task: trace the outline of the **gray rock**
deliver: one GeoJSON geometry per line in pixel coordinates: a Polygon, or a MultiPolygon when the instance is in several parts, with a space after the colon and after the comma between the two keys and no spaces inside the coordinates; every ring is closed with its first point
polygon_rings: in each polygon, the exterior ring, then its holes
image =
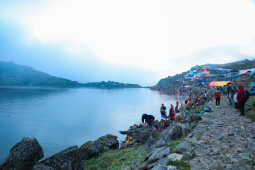
{"type": "Polygon", "coordinates": [[[110,135],[109,134],[104,136],[103,136],[98,139],[97,140],[93,142],[94,141],[89,141],[82,145],[79,149],[79,160],[86,160],[96,156],[100,153],[107,150],[112,149],[118,149],[119,147],[119,143],[116,136],[110,135]]]}
{"type": "Polygon", "coordinates": [[[183,155],[175,153],[168,155],[168,159],[172,161],[174,161],[178,160],[178,161],[182,159],[183,157],[183,155]]]}
{"type": "Polygon", "coordinates": [[[36,165],[35,168],[42,167],[49,167],[54,169],[55,170],[72,170],[77,169],[76,167],[78,159],[78,152],[79,150],[77,146],[72,146],[74,147],[70,147],[54,155],[49,158],[47,158],[36,165]]]}
{"type": "Polygon", "coordinates": [[[154,144],[156,140],[151,136],[150,136],[146,142],[145,145],[146,152],[148,153],[152,150],[153,144],[154,144]]]}
{"type": "Polygon", "coordinates": [[[99,142],[103,145],[104,149],[105,150],[114,149],[118,149],[119,147],[119,143],[116,136],[114,136],[110,134],[103,136],[98,139],[99,142]]]}
{"type": "Polygon", "coordinates": [[[160,148],[156,148],[151,154],[148,159],[148,162],[154,162],[162,158],[167,156],[167,154],[168,156],[170,152],[170,148],[168,147],[162,147],[160,148]]]}
{"type": "Polygon", "coordinates": [[[156,166],[151,169],[153,170],[167,170],[167,168],[168,167],[164,166],[158,165],[160,166],[156,166]]]}
{"type": "Polygon", "coordinates": [[[34,166],[33,170],[56,170],[53,168],[42,164],[38,164],[34,166]]]}
{"type": "Polygon", "coordinates": [[[214,161],[212,165],[211,164],[210,169],[215,170],[224,170],[224,166],[222,162],[218,160],[214,161]]]}
{"type": "Polygon", "coordinates": [[[167,146],[169,141],[168,142],[166,141],[162,138],[161,138],[155,143],[155,147],[160,147],[167,146]]]}
{"type": "Polygon", "coordinates": [[[175,149],[177,153],[184,153],[188,151],[192,150],[192,146],[189,142],[185,141],[182,142],[176,146],[176,149],[175,149]]]}
{"type": "Polygon", "coordinates": [[[158,131],[153,130],[153,128],[145,127],[134,127],[132,128],[131,128],[127,131],[120,131],[121,134],[126,134],[124,135],[130,136],[135,140],[137,144],[145,144],[146,142],[149,138],[151,135],[153,138],[157,138],[160,135],[158,131]]]}
{"type": "Polygon", "coordinates": [[[157,165],[153,167],[152,170],[176,170],[178,169],[174,166],[167,166],[157,165]]]}
{"type": "Polygon", "coordinates": [[[178,169],[174,166],[167,166],[167,170],[176,170],[178,169]]]}
{"type": "Polygon", "coordinates": [[[129,166],[125,167],[121,170],[133,170],[133,168],[129,166]]]}
{"type": "Polygon", "coordinates": [[[170,126],[161,133],[161,138],[165,140],[166,142],[170,142],[171,140],[175,140],[183,136],[182,130],[182,126],[181,126],[177,124],[178,125],[172,126],[170,126]]]}
{"type": "Polygon", "coordinates": [[[44,156],[43,151],[40,145],[37,140],[38,139],[32,138],[28,138],[26,137],[16,144],[11,148],[10,153],[6,161],[1,165],[0,164],[0,169],[5,170],[29,170],[33,168],[34,164],[44,156]]]}

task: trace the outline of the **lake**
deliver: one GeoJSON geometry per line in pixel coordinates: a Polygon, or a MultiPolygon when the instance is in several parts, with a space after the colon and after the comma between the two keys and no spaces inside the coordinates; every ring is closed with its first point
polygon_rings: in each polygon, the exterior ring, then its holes
{"type": "Polygon", "coordinates": [[[46,88],[18,88],[0,87],[0,161],[3,161],[7,156],[12,146],[26,136],[31,137],[36,137],[43,148],[46,157],[51,155],[73,145],[81,145],[89,140],[94,140],[101,136],[109,133],[118,136],[119,141],[125,138],[119,134],[119,130],[127,130],[131,125],[141,122],[141,117],[142,113],[152,114],[158,119],[160,118],[159,109],[163,102],[169,110],[169,105],[174,103],[175,99],[171,96],[164,95],[149,89],[116,89],[112,90],[92,89],[80,88],[82,89],[68,89],[46,88]]]}

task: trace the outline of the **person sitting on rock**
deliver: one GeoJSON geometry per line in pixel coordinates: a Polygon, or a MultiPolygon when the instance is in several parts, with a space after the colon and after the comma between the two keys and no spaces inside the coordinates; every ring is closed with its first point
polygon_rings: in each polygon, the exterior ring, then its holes
{"type": "Polygon", "coordinates": [[[165,121],[167,116],[166,115],[166,106],[165,108],[164,104],[162,104],[160,109],[161,117],[161,127],[162,129],[165,128],[165,121]]]}
{"type": "Polygon", "coordinates": [[[152,126],[155,119],[156,118],[152,115],[143,114],[142,117],[142,123],[147,124],[150,126],[152,126]]]}
{"type": "Polygon", "coordinates": [[[174,106],[171,104],[169,112],[169,118],[170,120],[174,120],[175,114],[174,110],[174,106]]]}

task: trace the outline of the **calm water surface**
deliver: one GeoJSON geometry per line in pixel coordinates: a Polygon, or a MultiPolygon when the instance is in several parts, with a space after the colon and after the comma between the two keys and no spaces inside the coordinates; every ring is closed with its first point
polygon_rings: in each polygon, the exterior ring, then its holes
{"type": "Polygon", "coordinates": [[[126,130],[131,125],[135,123],[140,123],[142,113],[146,113],[153,114],[156,118],[160,118],[159,111],[161,103],[165,103],[169,109],[169,104],[175,102],[173,97],[160,94],[156,91],[152,91],[148,89],[125,89],[111,90],[89,89],[60,89],[38,88],[16,88],[0,87],[0,161],[6,158],[11,147],[25,136],[36,137],[42,146],[46,156],[49,156],[70,146],[75,145],[81,145],[89,140],[94,140],[103,135],[110,133],[118,136],[121,141],[125,138],[117,132],[120,130],[126,130]]]}

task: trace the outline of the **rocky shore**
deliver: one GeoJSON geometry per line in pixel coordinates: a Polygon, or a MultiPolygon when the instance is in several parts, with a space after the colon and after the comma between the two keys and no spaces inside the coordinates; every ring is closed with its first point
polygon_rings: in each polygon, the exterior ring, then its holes
{"type": "Polygon", "coordinates": [[[43,156],[43,151],[39,143],[36,139],[24,138],[11,149],[8,159],[0,166],[0,170],[80,170],[86,168],[86,162],[92,158],[95,158],[102,153],[109,150],[120,150],[131,147],[130,148],[141,145],[145,145],[146,153],[144,159],[140,160],[133,166],[124,167],[125,170],[145,170],[149,169],[158,170],[175,170],[180,169],[191,170],[219,170],[223,169],[232,170],[251,170],[255,169],[255,123],[248,119],[242,116],[226,103],[226,98],[223,96],[221,106],[216,108],[213,100],[206,104],[206,105],[212,108],[212,112],[206,112],[202,114],[190,114],[183,120],[179,122],[171,121],[166,122],[167,128],[160,130],[160,122],[156,120],[151,128],[140,125],[133,125],[126,131],[119,132],[126,136],[126,141],[119,143],[116,136],[108,135],[101,137],[98,140],[85,142],[81,147],[75,146],[70,147],[44,160],[40,160],[43,156]]]}
{"type": "Polygon", "coordinates": [[[7,159],[1,166],[0,164],[0,170],[83,170],[83,166],[85,161],[93,157],[97,156],[101,153],[108,150],[113,149],[119,149],[119,143],[116,136],[106,135],[101,137],[94,141],[89,141],[85,143],[80,147],[76,146],[72,146],[58,153],[57,153],[50,157],[40,161],[38,160],[42,159],[44,154],[42,148],[39,143],[35,138],[24,138],[19,142],[13,146],[7,159]]]}

